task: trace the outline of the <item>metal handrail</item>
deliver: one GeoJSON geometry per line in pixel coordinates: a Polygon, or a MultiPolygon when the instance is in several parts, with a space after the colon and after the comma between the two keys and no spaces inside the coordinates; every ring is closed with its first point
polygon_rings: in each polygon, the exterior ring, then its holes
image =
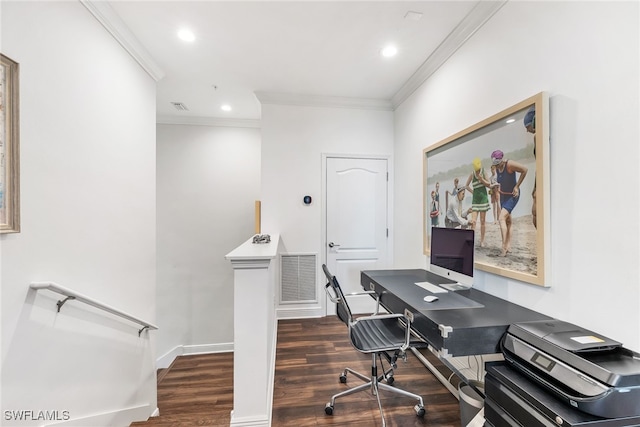
{"type": "Polygon", "coordinates": [[[121,317],[143,326],[142,328],[138,330],[139,337],[145,329],[149,329],[158,330],[157,326],[103,303],[97,301],[91,298],[72,290],[53,282],[34,282],[30,284],[30,288],[37,291],[43,289],[49,290],[65,296],[66,298],[57,302],[58,312],[65,303],[70,300],[76,300],[121,317]]]}

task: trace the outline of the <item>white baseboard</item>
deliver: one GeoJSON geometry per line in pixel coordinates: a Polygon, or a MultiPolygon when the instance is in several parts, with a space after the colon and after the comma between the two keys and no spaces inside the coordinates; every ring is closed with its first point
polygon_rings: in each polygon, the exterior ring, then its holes
{"type": "Polygon", "coordinates": [[[240,418],[238,417],[234,418],[232,410],[231,414],[230,427],[270,427],[270,420],[259,417],[244,417],[240,418]]]}
{"type": "Polygon", "coordinates": [[[175,347],[171,350],[160,357],[156,361],[156,368],[161,369],[168,368],[178,356],[187,355],[218,353],[233,352],[233,343],[221,343],[219,344],[187,345],[180,345],[175,347]]]}
{"type": "Polygon", "coordinates": [[[276,308],[276,317],[278,320],[283,319],[290,319],[313,318],[325,317],[324,310],[320,307],[301,307],[297,308],[276,308]]]}
{"type": "Polygon", "coordinates": [[[179,356],[183,354],[183,346],[177,346],[165,354],[159,357],[156,361],[156,369],[164,369],[168,368],[175,359],[179,356]]]}
{"type": "Polygon", "coordinates": [[[91,415],[78,418],[72,418],[59,422],[44,424],[43,427],[55,426],[74,427],[82,427],[91,426],[95,427],[122,426],[128,426],[135,421],[144,421],[149,418],[151,411],[151,405],[146,404],[133,407],[126,408],[114,411],[91,415]]]}
{"type": "Polygon", "coordinates": [[[189,345],[183,346],[184,351],[183,355],[205,354],[214,353],[220,353],[233,352],[234,348],[233,343],[219,343],[217,344],[189,345]]]}

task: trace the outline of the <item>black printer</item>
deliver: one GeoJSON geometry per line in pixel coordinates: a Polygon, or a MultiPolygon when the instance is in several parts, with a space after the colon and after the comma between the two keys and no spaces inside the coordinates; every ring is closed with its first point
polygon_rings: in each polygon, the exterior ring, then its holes
{"type": "Polygon", "coordinates": [[[559,320],[538,321],[518,323],[510,325],[502,341],[502,348],[505,359],[515,368],[572,406],[582,411],[599,417],[612,418],[640,416],[640,354],[624,348],[622,344],[596,333],[559,320]]]}

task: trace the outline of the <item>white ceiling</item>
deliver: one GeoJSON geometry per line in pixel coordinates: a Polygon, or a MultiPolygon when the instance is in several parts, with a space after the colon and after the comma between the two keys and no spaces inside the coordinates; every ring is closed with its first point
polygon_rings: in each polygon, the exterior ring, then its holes
{"type": "Polygon", "coordinates": [[[141,1],[109,1],[112,10],[145,51],[146,58],[157,68],[157,116],[260,120],[260,105],[256,93],[262,99],[286,96],[308,99],[332,97],[365,99],[373,105],[391,108],[409,94],[499,8],[500,2],[454,1],[224,1],[141,1]],[[197,38],[193,43],[186,43],[177,38],[177,31],[184,27],[190,28],[197,38]],[[393,58],[382,58],[379,50],[388,43],[396,44],[399,53],[393,58]],[[171,102],[182,102],[190,110],[178,112],[171,102]],[[419,12],[423,16],[418,20],[405,18],[408,12],[419,12]],[[219,109],[225,103],[233,107],[229,113],[219,109]]]}

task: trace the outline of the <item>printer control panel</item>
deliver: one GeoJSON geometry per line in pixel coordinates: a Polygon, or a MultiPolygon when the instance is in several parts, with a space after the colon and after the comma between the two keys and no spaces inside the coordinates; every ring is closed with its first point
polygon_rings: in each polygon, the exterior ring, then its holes
{"type": "Polygon", "coordinates": [[[535,363],[537,366],[543,369],[548,372],[551,372],[554,366],[555,366],[555,362],[546,357],[537,351],[531,359],[531,362],[535,363]]]}

